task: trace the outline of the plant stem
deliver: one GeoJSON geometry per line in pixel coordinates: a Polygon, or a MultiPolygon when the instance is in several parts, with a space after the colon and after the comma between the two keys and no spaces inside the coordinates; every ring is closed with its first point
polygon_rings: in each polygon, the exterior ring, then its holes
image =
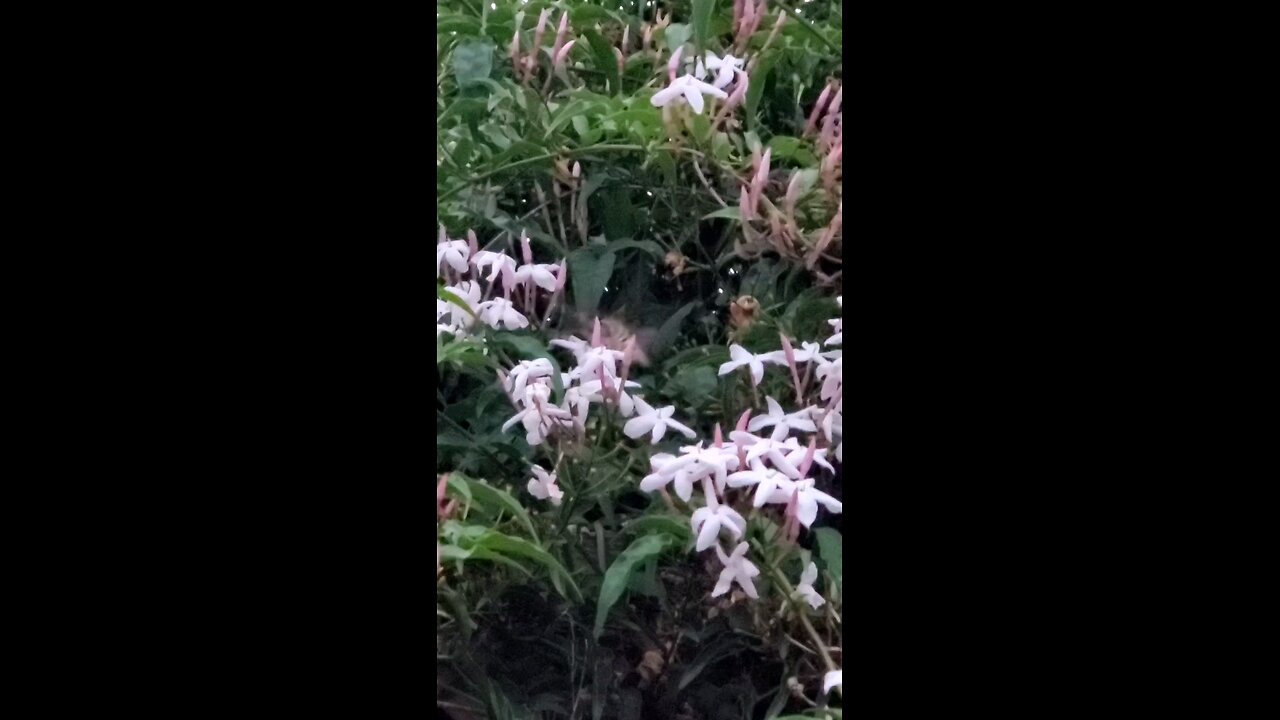
{"type": "MultiPolygon", "coordinates": [[[[778,569],[773,564],[765,563],[775,581],[785,592],[786,601],[792,604],[796,610],[801,622],[809,636],[813,641],[828,670],[835,671],[840,670],[831,657],[824,642],[821,638],[805,613],[802,605],[794,597],[794,589],[778,569]]],[[[756,551],[764,555],[763,548],[758,541],[752,540],[752,544],[756,546],[756,551]]]]}

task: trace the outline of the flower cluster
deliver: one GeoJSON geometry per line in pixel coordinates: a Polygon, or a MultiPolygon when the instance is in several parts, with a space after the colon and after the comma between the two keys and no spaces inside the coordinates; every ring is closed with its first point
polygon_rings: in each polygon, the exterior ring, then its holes
{"type": "Polygon", "coordinates": [[[676,431],[688,438],[696,437],[693,430],[673,418],[674,406],[655,408],[631,391],[641,385],[627,380],[631,365],[637,356],[634,339],[629,340],[624,351],[611,349],[603,342],[600,322],[597,318],[590,342],[574,337],[552,340],[551,345],[567,349],[573,354],[576,364],[559,377],[565,393],[559,406],[551,402],[553,365],[545,358],[519,362],[502,381],[518,412],[503,425],[503,431],[522,422],[530,445],[539,445],[556,431],[572,431],[583,435],[591,405],[611,405],[626,421],[622,432],[633,440],[647,435],[654,445],[663,438],[668,430],[676,431]]]}
{"type": "Polygon", "coordinates": [[[539,264],[534,262],[528,237],[521,237],[524,264],[518,266],[515,260],[501,251],[480,250],[474,232],[468,231],[468,241],[448,238],[442,225],[437,246],[437,278],[445,279],[447,291],[464,305],[449,300],[437,299],[437,336],[445,332],[457,336],[466,335],[477,321],[496,329],[524,329],[530,324],[526,313],[532,314],[537,308],[537,289],[551,293],[548,307],[553,304],[563,291],[566,278],[566,264],[539,264]],[[499,286],[502,297],[490,297],[499,286]]]}

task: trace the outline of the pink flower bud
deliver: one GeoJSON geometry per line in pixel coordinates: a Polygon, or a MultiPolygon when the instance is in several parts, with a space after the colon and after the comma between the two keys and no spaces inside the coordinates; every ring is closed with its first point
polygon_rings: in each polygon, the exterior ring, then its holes
{"type": "Polygon", "coordinates": [[[533,264],[533,257],[531,249],[530,241],[526,233],[522,230],[521,238],[523,258],[526,265],[533,264]]]}
{"type": "Polygon", "coordinates": [[[800,184],[799,181],[801,177],[800,171],[798,170],[792,174],[792,177],[788,185],[784,199],[784,206],[788,217],[794,219],[794,213],[795,205],[799,197],[800,184]]]}
{"type": "Polygon", "coordinates": [[[621,382],[620,387],[625,388],[625,384],[628,378],[630,368],[635,356],[635,337],[629,337],[624,347],[623,363],[621,373],[621,382]]]}
{"type": "Polygon", "coordinates": [[[740,203],[740,211],[744,224],[755,218],[755,212],[751,202],[751,196],[747,186],[741,186],[740,203]]]}
{"type": "Polygon", "coordinates": [[[719,448],[723,447],[723,438],[721,428],[719,423],[716,423],[714,430],[714,447],[719,448]]]}
{"type": "Polygon", "coordinates": [[[833,83],[829,82],[820,94],[808,119],[804,130],[804,134],[808,134],[812,132],[816,129],[818,118],[821,114],[832,88],[833,83]]]}
{"type": "Polygon", "coordinates": [[[575,161],[572,167],[572,171],[571,173],[572,177],[576,178],[580,177],[581,167],[579,162],[575,161]]]}
{"type": "Polygon", "coordinates": [[[562,71],[564,68],[566,59],[570,50],[576,42],[576,38],[575,40],[571,40],[562,47],[560,49],[554,56],[554,63],[556,71],[562,71]]]}
{"type": "Polygon", "coordinates": [[[798,469],[801,476],[803,477],[808,471],[811,466],[815,454],[816,444],[816,437],[811,437],[806,453],[803,458],[802,462],[798,469]]]}
{"type": "Polygon", "coordinates": [[[470,253],[470,254],[473,259],[479,251],[478,240],[473,230],[468,229],[467,233],[470,253]]]}
{"type": "Polygon", "coordinates": [[[647,50],[652,40],[652,26],[645,24],[643,29],[642,42],[642,50],[647,50]]]}
{"type": "Polygon", "coordinates": [[[670,81],[674,81],[676,78],[676,72],[679,65],[679,61],[684,47],[682,46],[677,48],[668,62],[668,72],[670,81]]]}
{"type": "Polygon", "coordinates": [[[625,59],[621,50],[614,46],[613,51],[617,62],[620,78],[625,72],[625,59]]]}
{"type": "Polygon", "coordinates": [[[556,284],[555,291],[558,292],[562,291],[565,285],[567,276],[567,259],[563,259],[559,265],[556,272],[556,284]]]}
{"type": "Polygon", "coordinates": [[[841,111],[842,99],[843,88],[841,87],[836,93],[826,111],[833,114],[841,111]]]}
{"type": "Polygon", "coordinates": [[[594,347],[602,347],[602,336],[600,320],[596,316],[594,323],[593,331],[591,339],[591,345],[594,347]]]}
{"type": "Polygon", "coordinates": [[[745,432],[747,428],[752,412],[749,407],[739,418],[736,425],[735,430],[745,432]]]}
{"type": "Polygon", "coordinates": [[[510,46],[509,51],[515,73],[519,71],[520,39],[520,24],[517,20],[515,31],[510,46]]]}
{"type": "Polygon", "coordinates": [[[626,50],[628,44],[629,34],[629,25],[624,25],[624,31],[621,43],[621,46],[624,51],[626,50]]]}
{"type": "Polygon", "coordinates": [[[568,16],[566,11],[562,16],[552,49],[551,56],[554,61],[563,45],[566,33],[568,16]]]}

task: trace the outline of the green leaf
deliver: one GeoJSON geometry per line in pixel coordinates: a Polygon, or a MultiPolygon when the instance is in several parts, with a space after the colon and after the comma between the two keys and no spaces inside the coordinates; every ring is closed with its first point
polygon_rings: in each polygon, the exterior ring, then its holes
{"type": "Polygon", "coordinates": [[[595,248],[584,248],[575,251],[568,256],[569,276],[573,286],[575,306],[578,311],[589,316],[597,310],[603,292],[611,277],[616,257],[613,252],[598,253],[595,248]]]}
{"type": "Polygon", "coordinates": [[[617,61],[613,51],[613,45],[595,30],[587,29],[584,33],[588,40],[596,70],[603,73],[608,82],[608,95],[617,95],[620,90],[619,73],[617,61]]]}
{"type": "Polygon", "coordinates": [[[665,394],[672,398],[678,398],[680,402],[695,406],[699,405],[716,390],[718,383],[717,374],[709,367],[705,366],[683,367],[668,384],[664,389],[665,394]]]}
{"type": "Polygon", "coordinates": [[[468,485],[477,506],[497,515],[502,510],[509,511],[536,540],[537,535],[528,513],[520,503],[506,491],[488,484],[481,480],[471,480],[468,485]]]}
{"type": "Polygon", "coordinates": [[[651,340],[649,354],[651,358],[657,356],[674,342],[684,320],[698,303],[698,301],[692,301],[679,309],[661,325],[651,340]]]}
{"type": "Polygon", "coordinates": [[[437,285],[437,297],[458,307],[463,310],[473,318],[477,317],[475,313],[467,303],[451,292],[447,290],[441,285],[437,285]]]}
{"type": "Polygon", "coordinates": [[[646,535],[637,539],[615,559],[606,572],[601,586],[594,629],[594,635],[597,639],[601,636],[609,611],[620,598],[627,587],[631,575],[639,564],[649,558],[658,556],[666,549],[677,544],[677,539],[670,535],[646,535]]]}
{"type": "Polygon", "coordinates": [[[730,206],[712,212],[702,217],[702,220],[718,218],[724,218],[741,221],[741,209],[737,206],[730,206]]]}
{"type": "Polygon", "coordinates": [[[838,586],[842,585],[842,540],[839,531],[828,527],[822,527],[815,532],[818,548],[818,553],[826,570],[836,582],[838,586]]]}
{"type": "Polygon", "coordinates": [[[607,245],[608,250],[616,253],[623,250],[634,249],[642,250],[658,259],[664,258],[665,254],[661,246],[652,241],[646,240],[619,240],[610,242],[607,245]]]}
{"type": "Polygon", "coordinates": [[[603,223],[605,237],[609,240],[620,240],[632,237],[635,229],[634,216],[634,209],[629,195],[626,189],[618,185],[614,185],[604,188],[602,199],[603,223]]]}
{"type": "Polygon", "coordinates": [[[675,23],[668,26],[665,31],[665,41],[670,52],[674,51],[688,42],[692,33],[691,27],[686,24],[675,23]]]}
{"type": "Polygon", "coordinates": [[[715,4],[714,0],[692,0],[692,24],[697,52],[700,58],[708,48],[707,41],[710,35],[711,16],[715,4]]]}
{"type": "Polygon", "coordinates": [[[630,522],[625,526],[624,531],[633,535],[640,536],[666,534],[675,537],[679,543],[688,542],[692,537],[692,532],[687,518],[666,514],[658,514],[656,515],[646,515],[630,522]]]}
{"type": "Polygon", "coordinates": [[[581,592],[563,565],[541,547],[522,538],[507,535],[490,529],[472,548],[473,555],[482,548],[507,556],[517,556],[530,559],[542,565],[551,576],[558,589],[563,587],[560,581],[567,581],[567,586],[572,590],[572,594],[561,593],[568,599],[578,602],[582,600],[581,592]]]}
{"type": "Polygon", "coordinates": [[[482,84],[482,80],[488,78],[492,70],[492,60],[495,47],[491,42],[486,40],[462,43],[453,51],[453,67],[456,80],[460,88],[465,88],[482,84]]]}
{"type": "Polygon", "coordinates": [[[762,57],[757,67],[751,76],[744,102],[744,108],[749,126],[754,129],[756,125],[756,113],[769,73],[780,56],[778,53],[769,53],[762,57]]]}
{"type": "Polygon", "coordinates": [[[768,147],[772,149],[772,157],[777,158],[785,158],[794,156],[796,152],[801,146],[801,141],[797,138],[789,136],[775,136],[768,142],[768,147]]]}

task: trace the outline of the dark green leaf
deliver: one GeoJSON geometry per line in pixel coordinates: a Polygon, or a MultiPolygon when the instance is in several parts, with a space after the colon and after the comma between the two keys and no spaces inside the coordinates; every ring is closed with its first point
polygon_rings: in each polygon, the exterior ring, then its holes
{"type": "Polygon", "coordinates": [[[594,629],[594,635],[597,639],[601,636],[609,611],[620,598],[627,587],[631,574],[642,561],[659,555],[668,548],[679,543],[673,536],[661,534],[659,535],[646,535],[637,539],[615,559],[606,572],[601,586],[594,629]]]}
{"type": "Polygon", "coordinates": [[[794,156],[796,152],[801,146],[801,142],[798,138],[787,136],[775,136],[768,142],[768,147],[772,149],[772,157],[777,158],[786,158],[794,156]]]}
{"type": "Polygon", "coordinates": [[[714,0],[692,0],[692,23],[697,53],[702,56],[708,48],[707,41],[710,35],[711,18],[715,3],[714,0]]]}
{"type": "Polygon", "coordinates": [[[726,218],[741,221],[741,209],[736,205],[719,209],[705,215],[702,219],[726,218]]]}
{"type": "Polygon", "coordinates": [[[815,532],[818,548],[818,553],[827,571],[839,586],[842,584],[842,540],[839,531],[828,527],[822,527],[815,532]]]}
{"type": "Polygon", "coordinates": [[[455,77],[460,88],[464,88],[481,84],[481,80],[489,77],[492,69],[492,60],[495,47],[492,43],[486,40],[460,44],[453,52],[453,65],[455,77]]]}
{"type": "Polygon", "coordinates": [[[692,33],[692,28],[686,24],[675,23],[668,26],[665,31],[665,40],[668,50],[673,53],[678,47],[682,46],[689,41],[692,33]]]}
{"type": "Polygon", "coordinates": [[[583,33],[588,39],[595,69],[602,73],[608,81],[608,95],[617,95],[620,89],[618,64],[613,51],[613,45],[596,31],[589,29],[583,33]]]}
{"type": "Polygon", "coordinates": [[[616,257],[613,252],[600,253],[596,248],[584,248],[575,251],[568,256],[569,276],[573,286],[575,305],[578,311],[590,317],[598,308],[600,299],[611,277],[616,257]]]}
{"type": "Polygon", "coordinates": [[[659,327],[650,344],[649,357],[656,357],[673,343],[678,334],[684,320],[698,303],[696,300],[685,305],[678,310],[659,327]]]}
{"type": "Polygon", "coordinates": [[[744,102],[744,108],[749,126],[756,127],[756,112],[767,80],[772,67],[780,56],[776,54],[766,54],[761,58],[757,67],[751,76],[744,102]]]}

